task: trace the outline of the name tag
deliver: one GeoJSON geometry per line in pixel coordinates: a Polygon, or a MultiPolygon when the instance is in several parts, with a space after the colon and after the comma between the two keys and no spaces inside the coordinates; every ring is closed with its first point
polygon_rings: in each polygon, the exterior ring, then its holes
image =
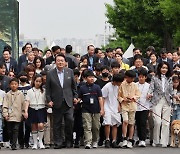
{"type": "Polygon", "coordinates": [[[94,99],[92,98],[90,98],[90,104],[94,104],[94,99]]]}

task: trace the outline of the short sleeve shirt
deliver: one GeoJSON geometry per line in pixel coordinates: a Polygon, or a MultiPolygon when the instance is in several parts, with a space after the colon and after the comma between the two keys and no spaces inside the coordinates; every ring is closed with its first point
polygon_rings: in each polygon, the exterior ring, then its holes
{"type": "Polygon", "coordinates": [[[99,113],[100,111],[99,98],[100,97],[102,97],[102,94],[100,86],[95,84],[90,85],[86,83],[86,84],[80,87],[79,94],[79,98],[83,99],[82,100],[82,112],[85,113],[99,113]]]}

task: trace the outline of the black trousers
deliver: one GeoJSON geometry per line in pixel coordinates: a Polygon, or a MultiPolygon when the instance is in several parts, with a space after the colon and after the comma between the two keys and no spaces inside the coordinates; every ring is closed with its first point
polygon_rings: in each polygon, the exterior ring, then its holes
{"type": "Polygon", "coordinates": [[[73,134],[73,125],[74,121],[73,114],[73,107],[69,107],[66,103],[65,101],[64,101],[61,107],[62,108],[56,109],[54,107],[53,112],[53,129],[54,139],[54,143],[58,145],[62,145],[63,141],[62,132],[61,133],[62,129],[62,120],[64,117],[64,121],[65,129],[64,127],[65,137],[65,142],[72,142],[73,134]]]}
{"type": "Polygon", "coordinates": [[[139,138],[139,140],[144,141],[146,140],[147,136],[147,123],[149,111],[147,110],[143,110],[145,111],[137,111],[136,114],[135,118],[136,118],[137,133],[139,138]]]}
{"type": "Polygon", "coordinates": [[[11,146],[16,146],[17,141],[18,137],[19,128],[20,122],[7,122],[8,133],[10,138],[10,142],[11,146]]]}
{"type": "Polygon", "coordinates": [[[76,109],[74,112],[74,132],[76,132],[76,135],[75,144],[78,145],[80,141],[80,138],[83,137],[83,128],[82,117],[82,113],[81,109],[76,109]]]}
{"type": "Polygon", "coordinates": [[[25,145],[23,144],[29,145],[29,141],[31,129],[31,125],[24,121],[23,120],[20,124],[19,128],[18,143],[21,145],[25,145]]]}
{"type": "Polygon", "coordinates": [[[7,121],[5,120],[3,120],[3,142],[9,142],[9,136],[8,132],[7,121]]]}

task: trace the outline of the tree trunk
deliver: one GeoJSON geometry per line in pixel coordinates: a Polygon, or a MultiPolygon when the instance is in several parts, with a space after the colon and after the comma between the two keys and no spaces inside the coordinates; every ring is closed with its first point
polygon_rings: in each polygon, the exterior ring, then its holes
{"type": "Polygon", "coordinates": [[[165,31],[164,36],[164,49],[165,47],[167,51],[172,51],[173,47],[173,41],[172,34],[169,33],[171,32],[165,31]]]}

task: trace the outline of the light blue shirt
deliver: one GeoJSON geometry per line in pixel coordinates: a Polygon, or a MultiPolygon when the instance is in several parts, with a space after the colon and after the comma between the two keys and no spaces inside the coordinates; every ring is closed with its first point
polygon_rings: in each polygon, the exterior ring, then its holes
{"type": "Polygon", "coordinates": [[[57,68],[57,72],[60,83],[60,84],[63,89],[64,77],[64,69],[61,71],[60,72],[57,68]]]}

